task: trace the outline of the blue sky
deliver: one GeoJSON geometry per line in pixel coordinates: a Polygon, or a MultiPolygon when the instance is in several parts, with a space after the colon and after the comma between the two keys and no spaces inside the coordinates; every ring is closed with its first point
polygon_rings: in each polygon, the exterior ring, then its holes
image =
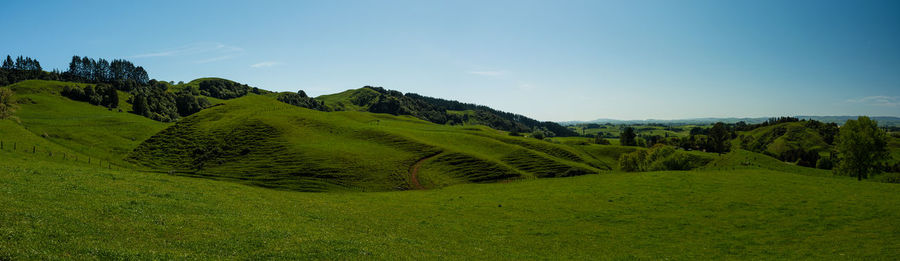
{"type": "Polygon", "coordinates": [[[46,70],[65,67],[73,54],[98,58],[125,58],[145,67],[154,79],[178,82],[209,76],[223,77],[278,92],[303,90],[312,95],[328,94],[369,85],[490,106],[543,120],[640,119],[666,119],[700,117],[749,117],[795,115],[851,115],[900,116],[900,1],[314,1],[15,1],[0,1],[0,54],[23,55],[39,59],[46,70]]]}

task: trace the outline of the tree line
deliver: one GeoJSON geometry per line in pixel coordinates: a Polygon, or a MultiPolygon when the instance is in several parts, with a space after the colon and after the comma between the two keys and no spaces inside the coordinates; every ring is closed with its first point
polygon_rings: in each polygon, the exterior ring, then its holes
{"type": "Polygon", "coordinates": [[[4,86],[26,80],[36,79],[47,80],[61,80],[61,74],[57,71],[47,72],[43,71],[39,61],[30,57],[26,57],[20,56],[14,59],[8,54],[0,67],[0,86],[4,86]]]}
{"type": "MultiPolygon", "coordinates": [[[[120,86],[131,86],[135,85],[142,86],[147,85],[150,80],[148,73],[140,66],[136,66],[131,62],[121,59],[116,59],[109,61],[101,58],[96,60],[88,57],[80,57],[76,55],[72,57],[67,71],[63,73],[63,78],[68,81],[92,83],[105,83],[116,84],[120,86]],[[129,85],[128,82],[134,82],[129,85]]],[[[126,88],[120,88],[124,91],[130,91],[126,88]]]]}
{"type": "Polygon", "coordinates": [[[351,100],[355,105],[369,104],[369,112],[388,113],[396,115],[409,115],[438,124],[455,124],[472,123],[485,125],[495,129],[513,132],[527,132],[540,131],[546,133],[550,136],[578,136],[575,132],[554,122],[542,122],[517,114],[495,110],[487,106],[473,104],[425,96],[414,93],[404,93],[393,90],[387,90],[381,87],[364,86],[379,93],[371,97],[357,97],[357,101],[351,100]],[[446,112],[449,111],[474,111],[470,114],[463,113],[459,114],[446,112]]]}

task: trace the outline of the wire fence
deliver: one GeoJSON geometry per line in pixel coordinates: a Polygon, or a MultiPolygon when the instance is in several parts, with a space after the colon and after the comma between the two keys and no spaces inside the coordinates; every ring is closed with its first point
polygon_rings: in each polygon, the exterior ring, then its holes
{"type": "Polygon", "coordinates": [[[99,158],[75,154],[65,151],[57,150],[55,151],[49,148],[32,144],[24,144],[19,142],[6,140],[0,140],[0,152],[17,153],[21,155],[31,156],[34,159],[40,158],[54,160],[76,164],[80,163],[85,165],[94,166],[107,169],[116,170],[125,169],[126,167],[119,164],[114,164],[110,159],[99,158]]]}

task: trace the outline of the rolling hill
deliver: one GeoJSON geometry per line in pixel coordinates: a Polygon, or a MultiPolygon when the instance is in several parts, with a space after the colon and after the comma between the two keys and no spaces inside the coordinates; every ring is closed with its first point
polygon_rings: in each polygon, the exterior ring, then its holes
{"type": "MultiPolygon", "coordinates": [[[[554,138],[553,142],[515,136],[485,126],[436,124],[411,116],[355,111],[322,112],[280,102],[277,94],[246,94],[167,124],[129,113],[128,93],[120,93],[122,112],[59,96],[62,87],[86,84],[33,80],[13,84],[21,107],[16,119],[0,119],[0,259],[407,259],[412,257],[428,259],[819,259],[895,259],[900,251],[894,242],[900,239],[898,186],[831,175],[829,171],[798,166],[755,152],[739,150],[723,155],[688,151],[712,161],[696,170],[626,173],[616,171],[619,156],[643,148],[590,144],[586,138],[554,138]],[[369,193],[306,193],[301,191],[358,192],[369,193]]],[[[764,147],[819,146],[824,139],[795,123],[760,128],[743,134],[764,147]]]]}
{"type": "Polygon", "coordinates": [[[207,109],[184,119],[146,140],[129,155],[129,161],[152,168],[185,174],[233,180],[262,186],[306,191],[407,189],[411,187],[410,167],[423,158],[431,159],[422,167],[427,171],[440,168],[442,175],[423,175],[421,183],[439,186],[464,182],[487,182],[507,179],[580,175],[611,169],[609,165],[568,147],[520,137],[510,137],[504,132],[483,127],[439,125],[411,117],[350,111],[324,112],[289,105],[267,96],[249,95],[244,97],[226,101],[223,105],[207,109]]]}

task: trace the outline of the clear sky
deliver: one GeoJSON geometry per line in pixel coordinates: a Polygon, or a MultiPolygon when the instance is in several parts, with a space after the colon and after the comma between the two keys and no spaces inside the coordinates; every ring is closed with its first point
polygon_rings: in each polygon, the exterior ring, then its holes
{"type": "Polygon", "coordinates": [[[368,85],[481,104],[543,120],[642,119],[668,119],[698,117],[746,117],[804,115],[847,115],[900,116],[900,1],[523,1],[41,1],[2,0],[0,6],[0,54],[23,55],[39,59],[46,70],[66,67],[73,54],[98,58],[125,58],[145,67],[153,79],[183,81],[215,75],[275,91],[305,90],[310,95],[329,94],[368,85]]]}

